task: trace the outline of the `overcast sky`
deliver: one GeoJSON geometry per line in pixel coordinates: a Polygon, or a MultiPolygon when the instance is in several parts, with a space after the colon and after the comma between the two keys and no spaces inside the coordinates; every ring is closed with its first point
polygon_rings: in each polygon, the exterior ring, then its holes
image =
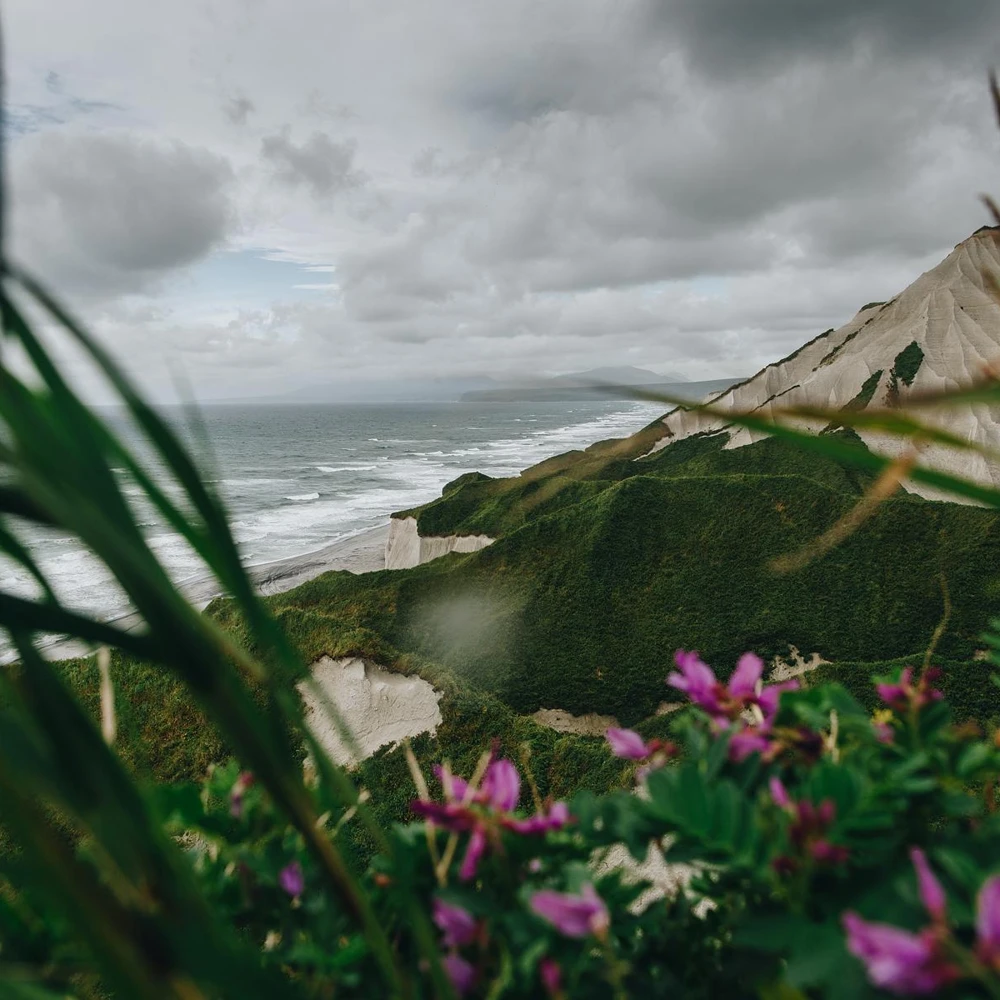
{"type": "Polygon", "coordinates": [[[116,0],[7,0],[5,14],[12,250],[79,310],[151,388],[161,390],[170,365],[181,369],[201,398],[264,396],[326,381],[567,371],[627,363],[702,379],[751,373],[828,327],[843,324],[864,302],[891,297],[987,219],[977,195],[1000,190],[1000,145],[985,82],[989,66],[1000,63],[1000,2],[985,0],[172,0],[170,4],[116,0]]]}

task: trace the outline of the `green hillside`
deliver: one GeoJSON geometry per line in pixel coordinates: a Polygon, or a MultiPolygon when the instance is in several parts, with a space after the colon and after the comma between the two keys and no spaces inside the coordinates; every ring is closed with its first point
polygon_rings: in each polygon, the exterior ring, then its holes
{"type": "Polygon", "coordinates": [[[563,464],[550,477],[528,474],[509,480],[469,479],[415,514],[422,534],[482,532],[501,536],[490,548],[469,555],[448,557],[408,570],[355,576],[332,572],[270,601],[308,659],[326,653],[366,652],[387,663],[406,655],[450,669],[459,679],[497,695],[520,713],[547,707],[615,714],[626,724],[648,716],[669,693],[662,683],[674,648],[694,648],[724,669],[746,648],[768,655],[786,652],[789,644],[835,661],[870,662],[917,654],[925,648],[942,613],[942,573],[954,606],[939,652],[952,659],[971,659],[988,619],[1000,609],[1000,513],[902,495],[888,502],[848,541],[798,573],[775,575],[768,561],[815,538],[853,505],[864,483],[856,474],[824,459],[800,455],[773,441],[724,452],[718,435],[666,448],[649,459],[630,463],[627,478],[615,462],[606,478],[573,478],[563,464]]]}

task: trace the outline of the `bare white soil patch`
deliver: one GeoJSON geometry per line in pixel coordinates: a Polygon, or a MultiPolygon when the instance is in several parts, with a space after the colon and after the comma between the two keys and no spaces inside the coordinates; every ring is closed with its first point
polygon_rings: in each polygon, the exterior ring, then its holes
{"type": "Polygon", "coordinates": [[[314,737],[337,764],[352,766],[369,757],[382,747],[425,733],[434,733],[442,721],[439,704],[441,696],[427,681],[415,676],[396,673],[359,658],[334,659],[323,657],[311,666],[312,677],[323,693],[322,699],[305,681],[297,687],[305,705],[305,720],[314,737]],[[325,706],[326,698],[334,705],[354,736],[358,752],[354,753],[325,706]]]}
{"type": "Polygon", "coordinates": [[[796,646],[789,644],[789,654],[785,657],[775,656],[772,662],[768,680],[775,683],[798,677],[820,666],[832,662],[822,657],[820,653],[814,652],[807,658],[802,655],[796,646]]]}
{"type": "Polygon", "coordinates": [[[538,724],[562,733],[569,733],[578,735],[603,737],[609,727],[619,727],[619,722],[614,716],[589,713],[578,716],[561,709],[539,709],[530,717],[538,724]]]}

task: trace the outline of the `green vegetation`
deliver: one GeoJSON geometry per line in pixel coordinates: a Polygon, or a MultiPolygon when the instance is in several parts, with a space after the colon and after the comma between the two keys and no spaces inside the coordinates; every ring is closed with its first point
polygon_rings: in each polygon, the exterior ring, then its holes
{"type": "Polygon", "coordinates": [[[843,409],[848,411],[861,410],[866,408],[871,401],[878,386],[880,380],[883,373],[883,368],[871,373],[871,374],[865,381],[856,396],[845,405],[843,409]]]}
{"type": "MultiPolygon", "coordinates": [[[[789,643],[839,661],[885,660],[922,651],[941,615],[940,574],[946,576],[954,608],[940,652],[957,660],[971,656],[991,612],[1000,604],[1000,574],[995,555],[1000,536],[1000,515],[992,511],[904,496],[888,502],[847,542],[799,573],[774,575],[767,563],[817,536],[854,504],[870,478],[817,455],[805,456],[772,439],[738,450],[724,451],[725,434],[715,433],[669,446],[634,464],[628,479],[576,482],[561,463],[548,509],[526,497],[521,479],[464,484],[430,507],[437,530],[475,529],[502,536],[490,548],[468,555],[453,555],[410,570],[357,576],[333,572],[267,602],[307,661],[323,653],[363,652],[398,669],[416,669],[438,684],[444,668],[475,688],[492,693],[520,713],[544,707],[615,714],[627,725],[649,715],[665,696],[663,682],[672,649],[697,647],[712,663],[732,663],[747,648],[768,656],[784,652],[789,643]],[[478,514],[463,493],[488,489],[488,506],[478,514]]],[[[415,511],[422,531],[426,513],[415,511]]]]}
{"type": "Polygon", "coordinates": [[[912,385],[924,357],[924,353],[916,341],[913,341],[896,356],[891,373],[893,377],[908,386],[912,385]]]}
{"type": "MultiPolygon", "coordinates": [[[[956,723],[975,721],[989,728],[995,727],[1000,720],[1000,696],[990,677],[997,671],[995,665],[983,659],[965,660],[935,656],[933,662],[942,672],[935,684],[944,694],[950,704],[956,723]]],[[[923,653],[913,656],[873,662],[846,662],[823,664],[808,674],[806,681],[811,688],[831,681],[841,684],[870,712],[884,707],[871,682],[872,676],[889,676],[903,667],[910,666],[919,669],[923,660],[923,653]]]]}
{"type": "MultiPolygon", "coordinates": [[[[784,577],[770,572],[768,561],[813,539],[854,504],[873,476],[772,439],[729,451],[727,430],[691,436],[629,463],[614,442],[556,458],[509,480],[467,475],[445,486],[441,499],[412,511],[423,534],[486,533],[500,539],[485,551],[449,556],[410,570],[367,574],[330,573],[265,601],[305,663],[327,656],[363,655],[390,669],[418,673],[443,691],[443,724],[436,738],[417,741],[421,760],[448,756],[470,771],[485,742],[496,736],[509,754],[527,743],[540,789],[566,789],[585,772],[595,788],[611,787],[620,775],[601,767],[594,740],[551,733],[524,716],[540,707],[617,715],[625,725],[649,717],[668,695],[663,683],[674,648],[695,648],[723,667],[748,648],[765,655],[782,655],[790,644],[833,660],[838,678],[856,668],[862,685],[878,662],[921,655],[941,614],[940,576],[946,578],[955,607],[940,652],[954,662],[968,663],[991,613],[1000,605],[1000,573],[994,556],[1000,537],[1000,513],[903,495],[883,505],[855,536],[808,568],[784,577]]],[[[113,668],[121,714],[119,741],[127,764],[157,780],[195,779],[229,748],[191,703],[178,682],[128,657],[117,656],[113,668]]],[[[378,808],[398,819],[407,793],[399,753],[381,753],[361,772],[378,808]]],[[[220,599],[208,608],[210,616],[255,655],[264,655],[234,602],[220,599]]],[[[90,707],[96,709],[96,667],[86,659],[62,668],[90,707]]],[[[976,683],[968,691],[948,690],[957,707],[992,704],[993,689],[976,683]]],[[[982,667],[956,667],[963,678],[979,678],[982,667]]],[[[881,373],[876,372],[861,392],[872,393],[881,373]]],[[[858,440],[851,430],[835,435],[858,440]]]]}

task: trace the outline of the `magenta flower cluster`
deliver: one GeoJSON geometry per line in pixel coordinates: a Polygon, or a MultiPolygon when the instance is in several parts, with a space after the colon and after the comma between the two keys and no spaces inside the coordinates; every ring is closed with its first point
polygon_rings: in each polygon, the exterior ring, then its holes
{"type": "Polygon", "coordinates": [[[662,766],[670,759],[678,754],[679,748],[672,742],[655,739],[647,742],[633,730],[611,727],[606,730],[606,738],[614,755],[625,760],[644,761],[643,766],[637,769],[636,776],[639,780],[643,780],[651,770],[662,766]]]}
{"type": "Polygon", "coordinates": [[[942,674],[938,668],[925,669],[915,684],[913,680],[913,667],[906,667],[901,673],[898,681],[890,684],[880,683],[875,686],[881,699],[895,711],[902,713],[912,710],[918,711],[927,705],[942,699],[944,694],[931,686],[942,674]]]}
{"type": "Polygon", "coordinates": [[[526,818],[518,818],[514,813],[520,798],[520,777],[513,763],[505,759],[493,759],[488,765],[479,789],[475,789],[462,779],[439,767],[434,770],[442,784],[445,800],[441,803],[418,800],[410,804],[413,811],[446,830],[470,835],[459,873],[461,880],[466,881],[475,876],[479,862],[489,846],[500,847],[501,832],[505,830],[524,835],[538,835],[566,826],[571,820],[567,805],[563,802],[551,803],[547,809],[526,818]]]}
{"type": "Polygon", "coordinates": [[[773,733],[773,723],[777,713],[781,693],[799,688],[796,680],[766,686],[762,686],[763,661],[750,651],[743,654],[727,684],[720,682],[710,667],[693,652],[678,650],[674,660],[680,672],[673,672],[666,679],[667,684],[687,694],[695,705],[707,712],[716,731],[729,730],[735,723],[738,727],[730,739],[730,757],[738,763],[756,752],[766,756],[773,755],[779,747],[773,733]],[[745,721],[744,716],[748,713],[754,718],[752,723],[745,721]]]}
{"type": "Polygon", "coordinates": [[[443,901],[436,898],[433,903],[433,920],[442,933],[442,942],[448,951],[442,959],[444,970],[459,996],[464,996],[473,988],[476,978],[476,967],[459,953],[459,949],[473,943],[477,936],[479,925],[475,918],[463,908],[443,901]]]}
{"type": "Polygon", "coordinates": [[[974,971],[978,962],[984,973],[1000,971],[1000,876],[994,876],[985,882],[978,895],[976,924],[977,938],[972,962],[959,964],[955,959],[962,952],[952,937],[947,918],[947,902],[944,890],[931,868],[923,851],[913,848],[910,856],[916,872],[919,895],[930,921],[921,931],[913,932],[885,924],[866,921],[854,912],[846,912],[842,917],[849,951],[862,962],[873,985],[897,995],[908,996],[928,995],[974,971]]]}
{"type": "Polygon", "coordinates": [[[782,873],[791,873],[798,869],[804,859],[820,864],[833,865],[844,863],[848,857],[848,850],[843,846],[832,843],[828,835],[836,817],[835,803],[828,799],[816,805],[804,799],[797,802],[792,800],[780,779],[775,776],[770,779],[769,788],[773,801],[792,818],[788,828],[789,840],[794,852],[794,856],[779,856],[774,863],[775,869],[782,873]]]}
{"type": "Polygon", "coordinates": [[[583,938],[592,935],[599,938],[605,935],[610,925],[610,917],[607,907],[592,885],[586,883],[578,894],[563,893],[552,890],[542,890],[532,895],[530,905],[533,912],[556,928],[560,933],[568,937],[583,938]]]}

